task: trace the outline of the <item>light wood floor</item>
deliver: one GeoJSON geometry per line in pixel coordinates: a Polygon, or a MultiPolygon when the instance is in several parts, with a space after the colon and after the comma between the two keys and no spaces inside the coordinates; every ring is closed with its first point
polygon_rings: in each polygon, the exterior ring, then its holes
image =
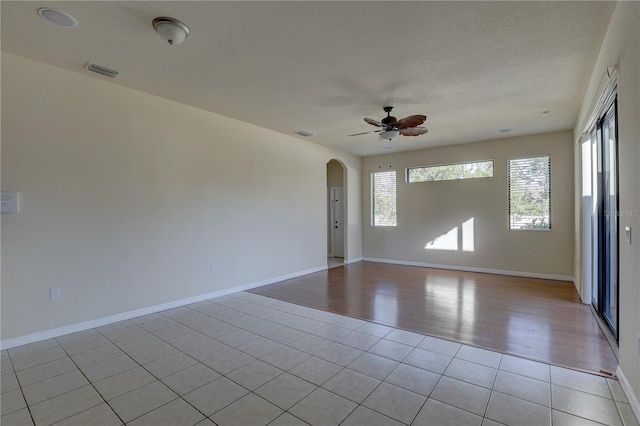
{"type": "Polygon", "coordinates": [[[500,352],[594,373],[615,372],[618,363],[612,349],[588,306],[581,303],[573,284],[568,282],[445,270],[367,262],[360,262],[257,288],[250,292],[294,303],[429,335],[445,338],[500,352]]]}

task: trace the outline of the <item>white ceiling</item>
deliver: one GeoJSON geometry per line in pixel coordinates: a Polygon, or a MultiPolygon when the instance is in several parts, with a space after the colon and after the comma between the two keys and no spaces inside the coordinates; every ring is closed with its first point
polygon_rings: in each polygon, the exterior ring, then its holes
{"type": "Polygon", "coordinates": [[[315,134],[308,140],[362,156],[572,128],[614,7],[615,2],[434,2],[321,2],[99,1],[1,1],[2,50],[221,114],[286,134],[305,129],[315,134]],[[362,117],[383,118],[382,106],[393,104],[395,117],[426,113],[429,133],[418,137],[399,137],[391,142],[389,152],[375,134],[350,137],[345,136],[374,129],[362,117]],[[170,46],[154,32],[150,22],[157,16],[170,16],[181,20],[191,28],[191,35],[182,45],[170,46]],[[80,22],[75,29],[60,28],[40,18],[36,10],[46,6],[69,12],[80,22]],[[88,60],[122,72],[114,81],[83,68],[88,60]]]}

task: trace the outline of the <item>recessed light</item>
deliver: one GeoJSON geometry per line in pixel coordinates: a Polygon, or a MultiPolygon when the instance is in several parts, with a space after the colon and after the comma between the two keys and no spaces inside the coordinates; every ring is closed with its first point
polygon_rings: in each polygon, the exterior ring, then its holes
{"type": "Polygon", "coordinates": [[[507,133],[511,132],[511,129],[507,128],[505,128],[498,131],[501,133],[507,133]]]}
{"type": "Polygon", "coordinates": [[[542,114],[543,117],[547,117],[549,115],[549,111],[544,111],[542,114]]]}
{"type": "Polygon", "coordinates": [[[299,135],[301,136],[306,137],[314,136],[314,134],[310,132],[302,130],[301,131],[297,131],[293,133],[299,135]]]}
{"type": "Polygon", "coordinates": [[[55,9],[49,8],[42,8],[38,10],[38,14],[43,18],[59,26],[69,28],[73,28],[78,26],[78,21],[74,17],[67,13],[55,9]]]}

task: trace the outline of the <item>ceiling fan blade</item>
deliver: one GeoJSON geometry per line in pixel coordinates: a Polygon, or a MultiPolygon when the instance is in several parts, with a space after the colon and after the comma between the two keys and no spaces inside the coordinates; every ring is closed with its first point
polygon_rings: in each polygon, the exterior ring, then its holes
{"type": "Polygon", "coordinates": [[[426,115],[413,115],[406,117],[399,120],[394,125],[400,129],[419,126],[425,122],[427,118],[426,115]]]}
{"type": "Polygon", "coordinates": [[[405,136],[418,136],[424,134],[428,132],[428,129],[424,127],[408,127],[410,128],[405,128],[400,130],[400,133],[405,136]]]}
{"type": "Polygon", "coordinates": [[[368,123],[369,124],[379,127],[383,127],[383,124],[380,122],[379,121],[368,118],[364,118],[364,121],[368,123]]]}
{"type": "Polygon", "coordinates": [[[346,136],[354,136],[367,134],[374,133],[379,133],[383,131],[384,130],[373,130],[375,131],[371,131],[359,133],[348,135],[346,136]]]}

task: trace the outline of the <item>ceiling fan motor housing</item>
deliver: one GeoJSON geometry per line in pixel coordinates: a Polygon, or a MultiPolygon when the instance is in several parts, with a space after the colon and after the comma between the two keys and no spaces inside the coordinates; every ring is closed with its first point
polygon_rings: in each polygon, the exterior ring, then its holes
{"type": "Polygon", "coordinates": [[[398,120],[394,117],[389,115],[391,114],[390,113],[393,108],[392,106],[386,106],[382,109],[387,113],[387,117],[383,118],[381,121],[381,123],[388,126],[393,124],[398,120]]]}
{"type": "Polygon", "coordinates": [[[381,120],[381,123],[385,125],[392,125],[397,121],[396,117],[391,116],[387,116],[381,120]]]}

